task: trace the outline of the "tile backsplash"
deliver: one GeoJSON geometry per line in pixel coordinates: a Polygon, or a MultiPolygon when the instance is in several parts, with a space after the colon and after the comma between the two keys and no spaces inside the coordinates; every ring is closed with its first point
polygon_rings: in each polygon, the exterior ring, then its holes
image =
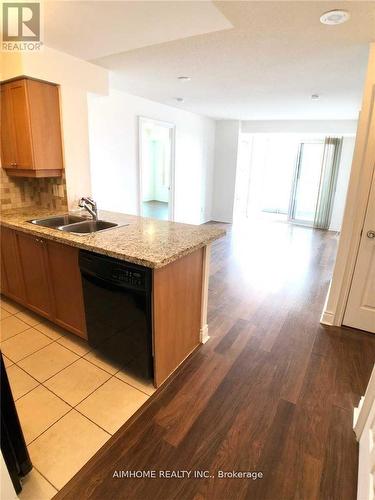
{"type": "Polygon", "coordinates": [[[59,210],[67,209],[67,197],[65,176],[64,172],[62,177],[54,178],[32,178],[14,177],[8,176],[5,170],[0,167],[0,179],[1,183],[0,188],[0,206],[1,210],[6,210],[14,208],[20,208],[32,206],[40,206],[44,208],[49,208],[59,210]]]}

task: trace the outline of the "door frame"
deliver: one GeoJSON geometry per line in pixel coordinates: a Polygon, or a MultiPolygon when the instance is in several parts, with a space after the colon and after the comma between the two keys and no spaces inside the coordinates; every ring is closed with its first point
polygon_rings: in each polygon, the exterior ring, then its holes
{"type": "Polygon", "coordinates": [[[368,261],[369,266],[363,273],[363,262],[369,247],[369,252],[371,253],[374,242],[369,240],[367,235],[375,226],[372,222],[372,209],[375,204],[375,159],[374,162],[374,167],[367,207],[363,223],[357,254],[356,262],[352,275],[351,284],[346,301],[342,324],[349,327],[359,329],[375,335],[373,321],[374,309],[370,316],[370,321],[363,318],[359,312],[360,317],[357,316],[359,310],[367,309],[362,302],[365,288],[361,288],[361,292],[359,296],[355,294],[355,290],[359,288],[361,283],[364,287],[366,283],[366,276],[371,270],[371,256],[368,261]],[[358,279],[358,271],[360,277],[358,279]],[[352,295],[354,290],[354,296],[352,295]]]}
{"type": "Polygon", "coordinates": [[[342,227],[337,255],[332,279],[320,321],[322,324],[340,326],[342,325],[350,290],[363,229],[371,187],[371,181],[375,168],[374,160],[375,154],[375,46],[374,43],[370,54],[369,69],[373,67],[373,74],[369,71],[362,108],[359,119],[355,146],[342,227]]]}
{"type": "Polygon", "coordinates": [[[142,136],[143,124],[151,122],[169,129],[170,133],[170,168],[169,189],[168,212],[168,220],[174,221],[175,213],[175,154],[176,126],[174,123],[160,120],[139,115],[138,118],[138,153],[137,157],[138,169],[138,215],[142,217],[142,136]]]}

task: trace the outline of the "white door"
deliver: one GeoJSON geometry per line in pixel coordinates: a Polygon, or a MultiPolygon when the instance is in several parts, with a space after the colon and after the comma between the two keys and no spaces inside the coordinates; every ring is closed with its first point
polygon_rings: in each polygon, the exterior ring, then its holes
{"type": "Polygon", "coordinates": [[[343,324],[349,326],[370,332],[375,333],[375,174],[373,178],[369,201],[358,254],[354,274],[344,318],[343,324]]]}

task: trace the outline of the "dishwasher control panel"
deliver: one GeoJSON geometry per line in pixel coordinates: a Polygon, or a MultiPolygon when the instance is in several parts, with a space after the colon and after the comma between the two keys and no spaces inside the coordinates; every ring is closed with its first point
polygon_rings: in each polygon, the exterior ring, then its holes
{"type": "Polygon", "coordinates": [[[136,264],[124,262],[113,258],[92,253],[84,250],[80,250],[79,259],[79,263],[82,274],[89,274],[102,280],[107,280],[116,286],[116,285],[142,291],[151,291],[152,270],[136,264]]]}
{"type": "Polygon", "coordinates": [[[114,280],[140,288],[144,288],[145,284],[144,274],[140,271],[136,270],[121,268],[113,268],[111,277],[114,280]]]}

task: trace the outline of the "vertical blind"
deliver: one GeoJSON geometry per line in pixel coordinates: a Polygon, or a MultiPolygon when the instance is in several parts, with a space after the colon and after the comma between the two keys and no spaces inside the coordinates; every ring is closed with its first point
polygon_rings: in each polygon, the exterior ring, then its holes
{"type": "Polygon", "coordinates": [[[338,174],[343,140],[342,137],[326,137],[324,147],[322,166],[318,196],[314,222],[314,227],[322,229],[329,229],[332,212],[338,174]]]}

